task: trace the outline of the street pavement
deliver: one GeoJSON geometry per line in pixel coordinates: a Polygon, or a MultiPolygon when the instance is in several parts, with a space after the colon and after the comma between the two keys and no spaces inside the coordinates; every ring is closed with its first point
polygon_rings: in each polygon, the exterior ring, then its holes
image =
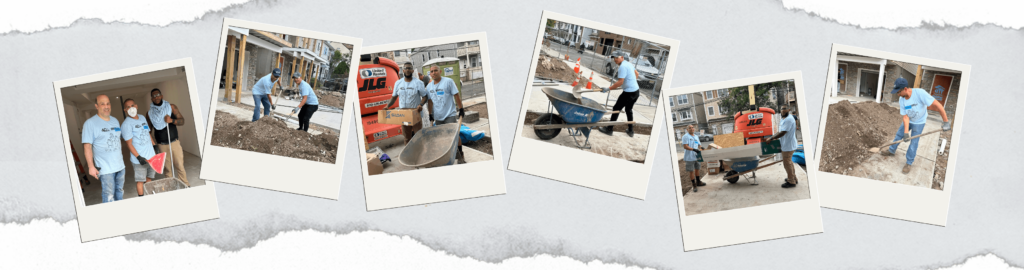
{"type": "MultiPolygon", "coordinates": [[[[731,184],[724,179],[724,172],[716,175],[707,175],[701,179],[708,185],[697,188],[698,192],[691,191],[685,194],[683,199],[686,216],[779,203],[806,199],[810,198],[806,171],[795,165],[795,172],[799,181],[797,187],[791,188],[780,188],[787,176],[782,162],[756,171],[756,180],[759,185],[751,185],[750,181],[741,177],[737,183],[731,184]]],[[[761,164],[774,162],[770,160],[761,164]]]]}

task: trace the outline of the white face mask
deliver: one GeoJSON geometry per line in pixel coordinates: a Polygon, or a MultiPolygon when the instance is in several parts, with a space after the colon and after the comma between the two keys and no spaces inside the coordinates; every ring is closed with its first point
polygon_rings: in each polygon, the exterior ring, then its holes
{"type": "Polygon", "coordinates": [[[136,117],[137,113],[137,109],[134,107],[127,109],[127,114],[131,117],[136,117]]]}

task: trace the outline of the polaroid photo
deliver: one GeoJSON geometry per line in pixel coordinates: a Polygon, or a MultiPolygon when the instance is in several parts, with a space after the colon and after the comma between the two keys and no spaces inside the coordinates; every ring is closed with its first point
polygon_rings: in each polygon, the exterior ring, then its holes
{"type": "Polygon", "coordinates": [[[837,44],[833,43],[814,157],[820,163],[821,205],[825,207],[942,226],[946,225],[961,128],[971,67],[967,65],[837,44]]]}
{"type": "Polygon", "coordinates": [[[330,199],[338,199],[342,174],[345,144],[343,139],[348,133],[349,119],[345,101],[348,81],[356,76],[348,70],[355,62],[352,56],[359,53],[362,39],[226,18],[222,30],[207,126],[203,179],[330,199]]]}
{"type": "Polygon", "coordinates": [[[823,232],[815,172],[818,164],[804,155],[803,138],[810,138],[808,130],[800,128],[807,122],[799,116],[806,110],[801,72],[784,73],[666,90],[665,97],[669,99],[666,109],[671,125],[670,137],[677,199],[684,246],[684,250],[688,251],[823,232]]]}
{"type": "Polygon", "coordinates": [[[214,186],[200,178],[205,130],[200,115],[201,111],[191,58],[176,60],[58,81],[53,83],[71,183],[81,238],[84,242],[189,223],[219,218],[219,213],[214,186]]]}
{"type": "Polygon", "coordinates": [[[679,46],[679,41],[547,11],[543,11],[528,79],[531,83],[526,86],[508,169],[515,171],[640,199],[645,198],[657,140],[661,128],[664,106],[659,106],[662,86],[670,85],[679,46]]]}
{"type": "Polygon", "coordinates": [[[365,160],[362,164],[365,200],[368,211],[502,194],[506,193],[497,125],[490,124],[490,119],[497,119],[494,98],[486,33],[475,33],[367,47],[359,59],[356,82],[349,90],[351,96],[358,96],[353,102],[361,124],[356,127],[362,136],[357,142],[365,151],[365,160]]]}

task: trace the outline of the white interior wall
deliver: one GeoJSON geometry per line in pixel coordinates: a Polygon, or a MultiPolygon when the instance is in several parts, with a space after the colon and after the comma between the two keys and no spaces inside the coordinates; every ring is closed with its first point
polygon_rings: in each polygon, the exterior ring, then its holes
{"type": "Polygon", "coordinates": [[[179,138],[183,151],[190,153],[197,156],[201,156],[201,152],[199,146],[200,141],[196,134],[196,125],[200,125],[203,123],[194,123],[193,119],[191,103],[189,99],[187,84],[184,78],[170,80],[158,83],[155,87],[161,89],[165,100],[177,106],[179,111],[185,120],[185,124],[177,127],[179,138]]]}

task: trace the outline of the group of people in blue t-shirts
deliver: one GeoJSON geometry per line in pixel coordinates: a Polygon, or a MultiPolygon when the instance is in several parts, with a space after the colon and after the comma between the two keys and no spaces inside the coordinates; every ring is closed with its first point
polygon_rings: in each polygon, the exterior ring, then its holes
{"type": "MultiPolygon", "coordinates": [[[[464,117],[465,113],[460,92],[453,79],[441,76],[441,68],[437,65],[430,65],[429,81],[425,83],[415,77],[412,63],[407,62],[403,64],[403,78],[394,83],[392,97],[384,108],[390,108],[397,99],[400,109],[414,109],[418,111],[422,110],[424,104],[431,103],[428,115],[434,125],[457,123],[459,118],[464,117]]],[[[407,145],[417,131],[422,128],[422,122],[414,125],[402,125],[402,133],[405,139],[407,145]]],[[[458,144],[457,163],[466,163],[463,153],[461,140],[458,144]]]]}
{"type": "Polygon", "coordinates": [[[88,167],[88,174],[101,181],[102,203],[123,200],[123,189],[126,167],[122,154],[121,143],[123,139],[131,155],[129,160],[133,167],[138,196],[144,196],[144,183],[150,182],[159,173],[149,163],[149,159],[156,155],[157,151],[169,153],[164,162],[171,162],[172,167],[166,167],[165,171],[175,170],[174,176],[187,185],[188,183],[183,162],[183,155],[177,133],[177,126],[184,125],[184,120],[176,106],[164,100],[160,89],[151,89],[150,94],[152,103],[146,116],[139,114],[137,102],[130,98],[122,101],[122,108],[127,116],[123,122],[119,122],[117,118],[111,115],[111,101],[107,95],[97,95],[93,101],[98,113],[84,122],[82,129],[82,141],[88,167]]]}
{"type": "MultiPolygon", "coordinates": [[[[282,71],[278,68],[274,68],[271,73],[260,78],[252,87],[252,93],[254,101],[254,111],[252,119],[253,122],[259,120],[260,116],[261,104],[264,116],[270,115],[271,111],[276,109],[276,104],[272,103],[271,92],[274,86],[279,86],[279,81],[282,71]]],[[[317,95],[310,85],[304,80],[300,72],[296,72],[292,74],[292,79],[299,89],[299,94],[302,98],[299,103],[292,111],[292,113],[298,113],[298,117],[299,126],[297,130],[308,131],[310,119],[319,107],[317,95]]]]}

